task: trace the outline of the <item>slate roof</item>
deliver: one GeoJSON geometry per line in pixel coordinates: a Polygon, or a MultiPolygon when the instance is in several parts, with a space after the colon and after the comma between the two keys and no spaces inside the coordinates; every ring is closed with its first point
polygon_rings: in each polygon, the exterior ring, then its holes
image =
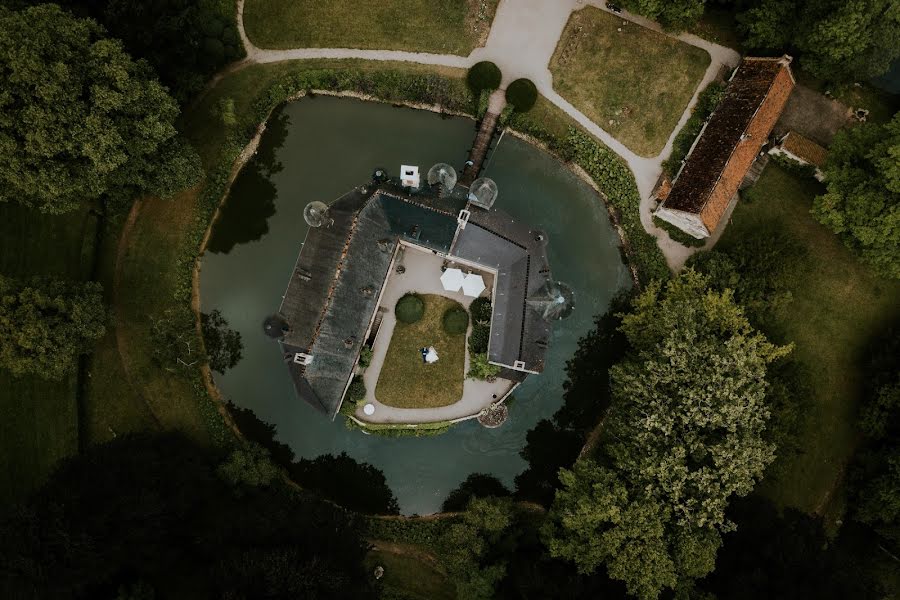
{"type": "Polygon", "coordinates": [[[353,371],[400,239],[497,269],[489,360],[512,367],[516,361],[525,361],[527,371],[541,372],[552,326],[525,301],[550,278],[544,237],[500,211],[473,208],[468,226],[457,234],[457,211],[466,205],[464,197],[441,198],[429,193],[410,195],[387,184],[372,189],[356,188],[329,205],[330,225],[309,229],[279,311],[289,327],[281,341],[283,355],[298,395],[317,409],[333,416],[337,411],[353,371]],[[305,366],[293,362],[294,353],[312,354],[312,362],[305,366]]]}
{"type": "Polygon", "coordinates": [[[789,65],[790,57],[774,58],[758,58],[748,57],[743,60],[726,89],[724,96],[701,133],[663,204],[665,208],[699,215],[709,231],[713,231],[778,119],[795,84],[789,65]]]}

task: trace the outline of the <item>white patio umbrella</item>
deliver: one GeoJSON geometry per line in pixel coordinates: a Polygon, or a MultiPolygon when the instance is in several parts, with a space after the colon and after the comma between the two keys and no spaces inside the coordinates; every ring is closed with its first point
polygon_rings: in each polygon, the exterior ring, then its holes
{"type": "Polygon", "coordinates": [[[483,277],[477,274],[467,274],[462,283],[462,290],[465,296],[478,297],[483,292],[486,287],[483,277]]]}
{"type": "Polygon", "coordinates": [[[441,276],[440,279],[444,289],[448,291],[458,292],[463,284],[465,276],[461,270],[457,268],[447,268],[441,276]]]}

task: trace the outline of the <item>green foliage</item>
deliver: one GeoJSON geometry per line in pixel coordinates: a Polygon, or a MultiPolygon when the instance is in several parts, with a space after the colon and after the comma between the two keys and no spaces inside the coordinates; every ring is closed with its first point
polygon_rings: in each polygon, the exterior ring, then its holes
{"type": "Polygon", "coordinates": [[[842,130],[834,139],[824,171],[827,179],[827,193],[815,199],[812,213],[817,220],[839,235],[844,243],[882,276],[900,279],[900,171],[900,112],[886,125],[868,123],[842,130]]]}
{"type": "Polygon", "coordinates": [[[349,386],[347,392],[345,399],[349,403],[354,405],[365,399],[366,393],[366,386],[361,376],[355,376],[349,386]]]}
{"type": "Polygon", "coordinates": [[[162,368],[168,372],[185,376],[191,376],[196,373],[195,369],[206,360],[206,356],[202,353],[200,341],[197,337],[193,313],[186,307],[166,309],[162,315],[150,316],[150,338],[152,342],[154,361],[162,368]]]}
{"type": "Polygon", "coordinates": [[[705,246],[706,239],[698,239],[686,233],[674,225],[654,215],[653,220],[654,225],[664,230],[672,240],[684,246],[698,248],[705,246]]]}
{"type": "Polygon", "coordinates": [[[358,364],[362,369],[366,369],[371,363],[373,356],[373,349],[369,346],[364,346],[361,350],[359,359],[358,364]]]}
{"type": "Polygon", "coordinates": [[[183,105],[195,94],[201,90],[208,79],[226,64],[245,55],[236,26],[234,5],[226,0],[99,0],[87,3],[76,0],[64,0],[58,3],[79,15],[88,16],[98,21],[114,38],[121,39],[127,51],[133,56],[147,60],[178,101],[183,105]]]}
{"type": "Polygon", "coordinates": [[[779,52],[792,48],[799,52],[801,66],[815,76],[830,81],[853,81],[870,79],[886,72],[893,61],[900,56],[900,12],[891,0],[808,0],[761,0],[738,17],[745,44],[748,48],[779,52]]]}
{"type": "Polygon", "coordinates": [[[803,177],[814,177],[816,170],[815,166],[808,164],[804,164],[785,155],[779,154],[770,154],[770,160],[783,169],[793,174],[803,177]]]}
{"type": "Polygon", "coordinates": [[[442,506],[442,512],[453,512],[465,510],[473,498],[480,498],[495,497],[499,498],[511,496],[511,492],[495,476],[479,473],[472,473],[455,489],[448,495],[442,506]]]}
{"type": "Polygon", "coordinates": [[[624,0],[623,5],[630,10],[660,23],[665,29],[677,31],[685,30],[696,23],[703,14],[706,0],[624,0]]]}
{"type": "Polygon", "coordinates": [[[495,63],[488,61],[481,61],[472,66],[467,73],[466,81],[476,96],[480,95],[484,91],[491,91],[496,89],[500,86],[502,75],[500,70],[495,63]]]}
{"type": "Polygon", "coordinates": [[[781,334],[778,324],[779,318],[793,299],[791,289],[799,275],[806,255],[806,248],[789,233],[784,225],[773,224],[763,229],[757,229],[746,233],[734,243],[725,247],[721,245],[710,251],[696,254],[687,264],[708,276],[712,285],[720,291],[733,290],[736,299],[753,325],[769,333],[781,334]]]}
{"type": "Polygon", "coordinates": [[[219,465],[216,472],[218,476],[238,493],[243,494],[245,488],[253,488],[268,487],[279,477],[279,470],[271,461],[268,451],[259,444],[249,443],[232,450],[225,461],[219,465]]]}
{"type": "Polygon", "coordinates": [[[470,354],[484,354],[487,352],[490,333],[490,325],[483,325],[477,322],[473,326],[468,341],[468,346],[470,354]]]}
{"type": "Polygon", "coordinates": [[[409,293],[399,299],[395,307],[395,314],[398,320],[403,323],[410,324],[417,322],[421,319],[424,314],[425,305],[423,300],[418,294],[409,293]]]}
{"type": "Polygon", "coordinates": [[[698,95],[698,100],[688,120],[676,136],[673,142],[672,151],[669,157],[663,163],[664,170],[670,177],[674,177],[680,168],[683,161],[707,120],[718,105],[724,95],[725,84],[713,81],[698,95]]]}
{"type": "Polygon", "coordinates": [[[201,313],[201,329],[210,368],[220,373],[232,368],[241,360],[243,346],[240,333],[229,328],[227,322],[218,309],[214,309],[211,313],[201,313]]]}
{"type": "Polygon", "coordinates": [[[450,308],[444,313],[442,322],[444,330],[448,333],[454,335],[465,334],[468,328],[469,316],[465,309],[460,306],[455,306],[450,308]]]}
{"type": "Polygon", "coordinates": [[[26,505],[0,522],[0,562],[10,566],[3,579],[5,597],[113,597],[117,587],[141,581],[166,596],[204,598],[256,598],[262,581],[282,598],[312,597],[325,599],[378,597],[362,564],[368,548],[352,516],[346,511],[285,488],[273,479],[270,486],[248,487],[240,498],[215,474],[222,456],[175,433],[159,435],[123,436],[106,445],[89,447],[84,454],[64,464],[26,505]]]}
{"type": "Polygon", "coordinates": [[[486,297],[482,297],[475,298],[470,305],[469,310],[471,314],[473,323],[480,325],[490,325],[492,314],[492,306],[490,300],[486,297]]]}
{"type": "Polygon", "coordinates": [[[523,78],[513,81],[506,89],[506,101],[513,106],[516,112],[526,112],[532,109],[537,101],[538,95],[537,89],[535,85],[532,81],[523,78]]]}
{"type": "Polygon", "coordinates": [[[591,571],[604,561],[611,577],[624,580],[630,592],[643,598],[655,598],[660,591],[686,578],[700,577],[712,569],[720,533],[730,529],[724,512],[731,496],[748,494],[774,456],[774,446],[763,437],[770,414],[766,402],[766,366],[790,350],[774,346],[750,326],[730,292],[710,291],[708,279],[689,269],[663,287],[655,282],[633,301],[631,313],[623,315],[621,328],[631,348],[623,361],[611,368],[613,402],[604,422],[606,441],[599,452],[608,468],[588,463],[559,475],[564,487],[558,492],[544,536],[553,555],[575,560],[582,571],[591,571]],[[585,539],[598,539],[589,552],[584,552],[585,539]]]}
{"type": "Polygon", "coordinates": [[[289,465],[288,469],[292,479],[304,487],[323,497],[331,500],[350,510],[365,514],[399,514],[399,509],[396,498],[387,483],[383,472],[369,463],[357,461],[344,452],[336,456],[328,454],[319,456],[314,459],[301,459],[289,465]]]}
{"type": "Polygon", "coordinates": [[[628,349],[628,341],[619,329],[623,312],[629,305],[629,297],[620,293],[611,302],[605,314],[595,319],[594,328],[579,339],[577,351],[566,363],[567,380],[564,384],[563,404],[550,420],[544,419],[528,432],[526,445],[519,454],[528,462],[528,468],[515,478],[517,495],[550,507],[555,491],[560,485],[558,474],[563,467],[570,468],[583,449],[588,435],[600,422],[610,403],[609,368],[621,359],[628,349]]]}
{"type": "Polygon", "coordinates": [[[487,353],[478,353],[476,354],[470,354],[470,368],[467,374],[467,378],[489,381],[494,381],[500,372],[500,367],[496,365],[489,363],[487,353]]]}
{"type": "Polygon", "coordinates": [[[0,149],[6,158],[0,166],[0,201],[15,201],[54,215],[72,210],[81,202],[104,198],[117,208],[138,194],[148,193],[166,197],[199,181],[199,160],[191,148],[177,138],[178,107],[144,62],[135,62],[123,51],[120,41],[105,39],[103,29],[91,20],[74,19],[54,5],[41,5],[15,12],[0,8],[0,76],[5,81],[4,98],[0,105],[0,149]]]}
{"type": "Polygon", "coordinates": [[[96,282],[69,283],[53,278],[34,278],[27,282],[0,276],[0,366],[17,376],[28,374],[57,381],[75,370],[79,356],[91,352],[94,342],[103,335],[109,318],[102,300],[102,287],[96,282]]]}
{"type": "Polygon", "coordinates": [[[641,281],[645,283],[655,279],[664,280],[669,279],[670,273],[664,257],[658,247],[655,238],[646,232],[640,221],[640,198],[634,178],[628,168],[617,155],[597,142],[593,138],[579,130],[571,129],[562,150],[563,154],[587,172],[606,196],[608,202],[616,209],[618,224],[624,232],[627,257],[637,270],[641,281]]]}
{"type": "Polygon", "coordinates": [[[361,425],[348,419],[346,423],[347,427],[351,429],[361,429],[371,434],[391,438],[414,437],[430,437],[440,435],[447,432],[453,424],[449,421],[445,421],[426,423],[420,423],[413,427],[404,425],[368,423],[361,425]]]}
{"type": "Polygon", "coordinates": [[[573,471],[561,470],[559,477],[562,483],[542,532],[551,556],[575,561],[580,573],[590,573],[605,563],[610,576],[624,581],[630,594],[642,598],[656,598],[662,588],[674,588],[678,580],[674,562],[667,552],[664,512],[667,507],[639,495],[630,496],[626,486],[614,472],[591,461],[578,461],[573,471]]]}

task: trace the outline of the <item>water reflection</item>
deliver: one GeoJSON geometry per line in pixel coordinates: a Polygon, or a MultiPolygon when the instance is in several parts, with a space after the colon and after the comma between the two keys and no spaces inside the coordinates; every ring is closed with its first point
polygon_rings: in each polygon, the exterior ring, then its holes
{"type": "Polygon", "coordinates": [[[234,182],[231,192],[222,207],[208,246],[210,253],[228,254],[237,245],[259,240],[269,232],[268,220],[276,214],[277,189],[270,178],[283,170],[284,166],[277,158],[277,152],[283,145],[287,137],[290,121],[289,116],[280,108],[271,119],[256,154],[244,168],[234,182]]]}

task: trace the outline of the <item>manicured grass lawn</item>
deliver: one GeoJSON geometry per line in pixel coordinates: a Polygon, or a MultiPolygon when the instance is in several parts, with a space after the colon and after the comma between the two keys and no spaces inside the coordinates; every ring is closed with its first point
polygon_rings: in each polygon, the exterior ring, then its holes
{"type": "Polygon", "coordinates": [[[862,381],[859,360],[868,342],[900,304],[900,284],[878,278],[852,256],[834,235],[816,222],[809,213],[813,197],[823,189],[815,181],[799,179],[770,163],[754,188],[755,202],[739,204],[720,243],[725,246],[753,229],[769,230],[777,224],[785,225],[789,234],[805,246],[808,252],[797,267],[792,290],[793,300],[778,318],[786,339],[795,342],[794,357],[806,365],[812,377],[813,393],[800,434],[802,453],[788,460],[783,475],[775,480],[765,480],[761,486],[762,492],[782,506],[793,506],[809,512],[831,512],[823,504],[855,446],[855,422],[862,381]]]}
{"type": "Polygon", "coordinates": [[[422,319],[412,324],[396,323],[375,392],[376,397],[382,404],[402,408],[420,408],[445,406],[457,402],[462,396],[465,373],[466,338],[464,334],[452,335],[445,332],[442,326],[443,315],[448,308],[459,305],[454,300],[436,295],[422,295],[425,302],[425,313],[422,319]],[[424,364],[419,349],[434,345],[440,358],[436,363],[424,364]]]}
{"type": "Polygon", "coordinates": [[[327,0],[247,0],[244,10],[244,25],[249,38],[257,47],[278,49],[311,47],[342,47],[415,51],[466,56],[485,41],[499,0],[327,0]]]}
{"type": "Polygon", "coordinates": [[[635,152],[643,156],[655,156],[662,150],[682,115],[711,60],[707,52],[631,23],[624,25],[622,19],[593,7],[589,7],[573,13],[564,31],[550,64],[555,90],[599,125],[635,152]]]}
{"type": "Polygon", "coordinates": [[[384,575],[382,579],[383,588],[389,597],[400,597],[411,600],[415,599],[428,600],[454,600],[456,596],[455,589],[450,581],[431,564],[408,555],[384,550],[372,550],[366,556],[365,565],[370,575],[378,565],[384,567],[384,575]]]}
{"type": "MultiPolygon", "coordinates": [[[[59,460],[78,452],[77,376],[73,374],[60,381],[47,381],[35,376],[15,377],[0,368],[0,507],[20,499],[42,482],[59,460]]],[[[50,216],[13,204],[0,203],[0,274],[25,278],[40,274],[78,280],[87,279],[92,265],[97,220],[87,207],[63,216],[50,216]]]]}

